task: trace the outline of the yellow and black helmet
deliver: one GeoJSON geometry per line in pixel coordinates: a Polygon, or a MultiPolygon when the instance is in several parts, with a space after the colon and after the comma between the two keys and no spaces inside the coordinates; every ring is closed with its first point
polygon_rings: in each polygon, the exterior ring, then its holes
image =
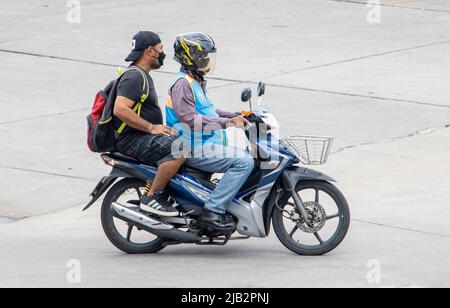
{"type": "Polygon", "coordinates": [[[213,70],[215,63],[215,54],[217,50],[213,39],[207,34],[199,32],[192,32],[190,33],[181,34],[176,37],[174,45],[174,50],[175,52],[174,59],[182,65],[185,69],[198,72],[202,75],[204,75],[213,70]]]}

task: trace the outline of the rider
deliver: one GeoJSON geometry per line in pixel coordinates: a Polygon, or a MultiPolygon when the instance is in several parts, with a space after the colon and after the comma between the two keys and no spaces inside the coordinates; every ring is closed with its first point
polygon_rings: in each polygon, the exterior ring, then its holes
{"type": "MultiPolygon", "coordinates": [[[[158,69],[162,66],[165,56],[162,43],[158,35],[149,31],[141,31],[133,37],[132,50],[125,61],[132,62],[131,66],[133,70],[126,71],[119,81],[114,109],[114,116],[127,125],[118,130],[120,134],[117,143],[118,151],[135,158],[149,165],[157,164],[158,170],[149,192],[142,197],[140,208],[145,211],[162,216],[176,216],[180,213],[168,202],[163,190],[169,181],[174,176],[185,161],[185,158],[175,158],[172,154],[171,149],[175,138],[173,130],[163,125],[163,116],[159,104],[154,84],[149,72],[158,69]],[[148,87],[148,96],[143,97],[144,101],[140,110],[136,113],[133,109],[137,102],[142,99],[142,89],[148,87]]],[[[115,119],[116,123],[120,121],[115,119]]]]}
{"type": "Polygon", "coordinates": [[[229,230],[235,228],[235,222],[226,213],[227,208],[254,168],[254,159],[245,151],[227,147],[227,137],[224,129],[228,126],[242,127],[250,123],[237,112],[228,112],[215,108],[208,95],[204,76],[214,68],[214,58],[216,51],[215,43],[211,37],[203,33],[196,32],[178,35],[174,43],[175,54],[174,59],[181,64],[181,69],[169,89],[166,110],[166,122],[169,127],[173,127],[182,133],[181,138],[185,138],[190,146],[193,157],[187,160],[187,165],[206,172],[215,173],[224,173],[219,183],[209,196],[198,222],[202,225],[212,226],[216,230],[229,230]]]}

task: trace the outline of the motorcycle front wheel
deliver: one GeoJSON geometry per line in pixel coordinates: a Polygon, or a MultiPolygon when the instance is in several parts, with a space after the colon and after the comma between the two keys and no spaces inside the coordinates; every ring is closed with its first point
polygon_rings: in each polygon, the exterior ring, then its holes
{"type": "Polygon", "coordinates": [[[103,229],[110,242],[119,249],[129,254],[141,254],[156,253],[164,248],[164,240],[160,237],[139,229],[135,226],[124,221],[114,216],[112,205],[115,202],[131,207],[137,208],[145,189],[146,183],[138,179],[132,179],[128,178],[117,182],[108,192],[103,202],[101,214],[101,218],[103,229]]]}
{"type": "Polygon", "coordinates": [[[296,207],[292,198],[289,194],[285,194],[278,202],[274,210],[272,219],[275,232],[278,238],[286,248],[300,255],[314,256],[323,255],[335,249],[344,239],[349,229],[350,223],[350,212],[348,204],[343,194],[335,186],[330,183],[322,181],[303,181],[296,184],[296,190],[301,197],[309,217],[306,221],[300,214],[296,207]]]}

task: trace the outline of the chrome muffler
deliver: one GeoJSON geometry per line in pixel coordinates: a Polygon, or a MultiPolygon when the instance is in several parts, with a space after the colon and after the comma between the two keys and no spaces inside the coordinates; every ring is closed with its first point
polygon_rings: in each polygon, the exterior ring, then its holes
{"type": "Polygon", "coordinates": [[[180,231],[172,225],[164,223],[157,219],[143,214],[132,208],[128,207],[116,202],[112,203],[112,209],[115,214],[114,216],[124,221],[134,225],[141,229],[156,235],[163,238],[179,241],[186,242],[197,242],[201,241],[201,237],[191,232],[180,231]]]}
{"type": "Polygon", "coordinates": [[[115,202],[112,203],[112,207],[117,215],[131,221],[155,230],[169,230],[174,229],[174,226],[165,224],[160,221],[156,219],[143,214],[131,208],[115,202]]]}

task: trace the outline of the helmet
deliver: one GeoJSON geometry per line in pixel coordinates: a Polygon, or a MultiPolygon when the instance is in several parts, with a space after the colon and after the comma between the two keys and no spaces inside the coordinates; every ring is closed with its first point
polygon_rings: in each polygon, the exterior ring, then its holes
{"type": "Polygon", "coordinates": [[[197,72],[202,75],[204,75],[212,71],[215,65],[215,57],[217,49],[216,49],[214,40],[209,35],[199,32],[193,32],[189,33],[181,34],[176,37],[174,48],[175,53],[174,57],[175,61],[179,62],[185,69],[197,72]]]}

